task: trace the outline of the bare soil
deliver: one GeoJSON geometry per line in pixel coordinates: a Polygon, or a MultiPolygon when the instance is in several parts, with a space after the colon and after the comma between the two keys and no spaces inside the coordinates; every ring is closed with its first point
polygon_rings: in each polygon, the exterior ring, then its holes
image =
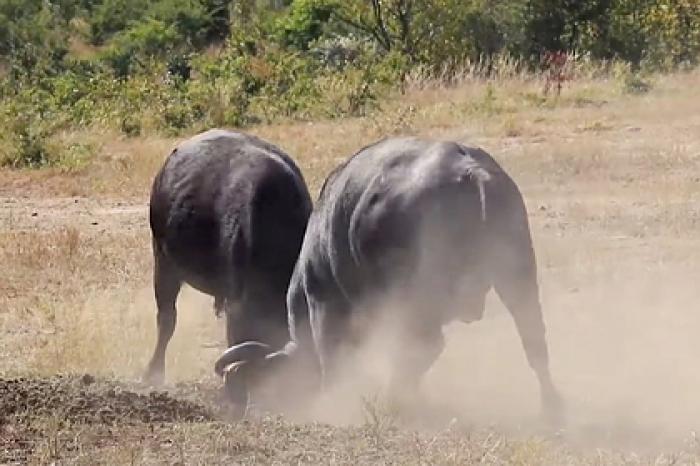
{"type": "Polygon", "coordinates": [[[2,196],[0,200],[0,228],[5,231],[54,231],[61,228],[75,228],[89,236],[98,235],[107,231],[130,231],[144,228],[144,220],[147,214],[147,203],[116,199],[93,199],[81,197],[62,197],[48,198],[24,196],[16,196],[8,197],[2,196]]]}
{"type": "Polygon", "coordinates": [[[54,419],[59,427],[79,424],[83,426],[100,425],[104,426],[172,423],[177,422],[202,422],[214,420],[214,416],[210,410],[201,404],[183,399],[177,399],[164,392],[146,391],[137,392],[121,383],[99,380],[88,374],[81,376],[57,376],[41,379],[26,378],[0,379],[0,414],[2,412],[0,438],[0,463],[26,461],[44,433],[35,427],[36,419],[54,419]]]}

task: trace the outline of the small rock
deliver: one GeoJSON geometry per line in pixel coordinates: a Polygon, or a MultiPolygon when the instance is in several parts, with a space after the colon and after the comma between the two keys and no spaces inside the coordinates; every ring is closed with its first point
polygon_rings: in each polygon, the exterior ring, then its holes
{"type": "Polygon", "coordinates": [[[94,383],[95,381],[95,377],[89,374],[84,374],[81,380],[84,385],[90,385],[94,383]]]}
{"type": "Polygon", "coordinates": [[[31,216],[34,217],[38,216],[38,212],[32,212],[31,216]]]}

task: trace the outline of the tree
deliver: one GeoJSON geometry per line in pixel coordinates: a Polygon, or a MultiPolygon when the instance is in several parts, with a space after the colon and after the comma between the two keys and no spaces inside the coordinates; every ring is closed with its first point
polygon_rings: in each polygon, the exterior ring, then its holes
{"type": "Polygon", "coordinates": [[[345,2],[334,13],[335,20],[373,40],[383,52],[398,52],[407,57],[410,64],[420,63],[436,69],[468,59],[476,60],[491,56],[504,48],[507,36],[513,39],[520,37],[515,32],[524,0],[507,1],[502,0],[351,0],[345,2]]]}
{"type": "Polygon", "coordinates": [[[335,12],[336,19],[356,30],[366,34],[376,41],[383,51],[388,52],[398,49],[412,59],[416,59],[415,48],[416,39],[413,28],[415,12],[425,6],[426,0],[369,0],[365,1],[346,1],[335,12]]]}
{"type": "Polygon", "coordinates": [[[605,34],[608,29],[607,23],[611,8],[611,0],[529,0],[526,12],[526,41],[524,52],[529,55],[535,57],[546,51],[571,51],[579,49],[588,33],[598,37],[602,34],[605,34]]]}
{"type": "Polygon", "coordinates": [[[293,2],[287,14],[278,19],[276,23],[277,35],[284,46],[291,46],[301,50],[308,50],[311,43],[321,37],[324,31],[324,26],[330,18],[333,12],[337,7],[336,1],[320,0],[298,0],[293,2]]]}
{"type": "Polygon", "coordinates": [[[230,6],[231,0],[202,0],[202,4],[209,15],[210,20],[210,24],[206,35],[208,40],[219,42],[224,40],[230,35],[231,19],[231,10],[230,6]]]}

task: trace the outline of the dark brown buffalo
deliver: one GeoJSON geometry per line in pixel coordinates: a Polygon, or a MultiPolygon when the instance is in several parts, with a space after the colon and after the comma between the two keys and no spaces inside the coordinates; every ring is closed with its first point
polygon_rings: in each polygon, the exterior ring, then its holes
{"type": "Polygon", "coordinates": [[[157,307],[158,340],[146,376],[152,382],[161,383],[164,375],[166,349],[176,326],[176,299],[183,283],[214,297],[217,314],[225,313],[228,345],[233,345],[251,339],[280,347],[288,338],[285,297],[292,271],[299,252],[312,203],[302,174],[290,157],[276,147],[253,136],[222,130],[210,130],[185,141],[172,152],[155,178],[150,199],[150,222],[155,263],[154,284],[157,307]]]}

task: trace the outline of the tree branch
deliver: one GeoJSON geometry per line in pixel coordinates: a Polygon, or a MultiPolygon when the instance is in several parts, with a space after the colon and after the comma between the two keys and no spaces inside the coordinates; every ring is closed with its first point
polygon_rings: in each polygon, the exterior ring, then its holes
{"type": "Polygon", "coordinates": [[[333,14],[336,19],[358,30],[366,33],[372,36],[376,40],[379,45],[387,51],[390,51],[391,47],[391,43],[386,40],[377,29],[377,28],[361,20],[354,20],[349,17],[334,11],[333,14]]]}
{"type": "Polygon", "coordinates": [[[392,42],[383,17],[382,9],[381,0],[371,0],[376,24],[379,32],[383,38],[385,42],[387,51],[390,51],[392,46],[392,42]]]}

